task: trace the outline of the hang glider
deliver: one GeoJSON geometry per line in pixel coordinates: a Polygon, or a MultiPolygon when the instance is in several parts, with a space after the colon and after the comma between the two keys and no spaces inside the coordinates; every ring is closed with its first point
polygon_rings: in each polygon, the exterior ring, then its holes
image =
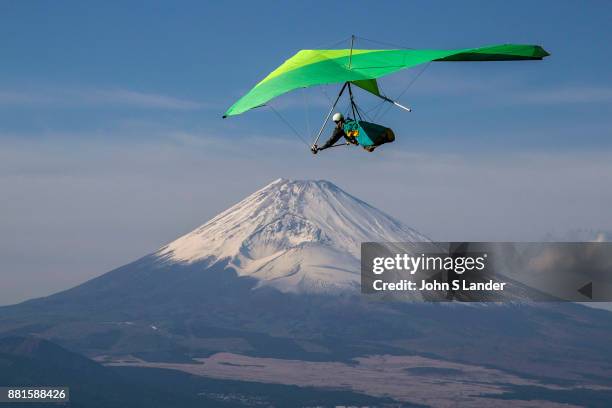
{"type": "Polygon", "coordinates": [[[355,49],[301,50],[268,75],[227,110],[223,117],[233,116],[264,105],[269,101],[276,97],[296,89],[338,83],[353,84],[387,101],[402,107],[399,103],[393,101],[381,94],[376,79],[404,69],[431,62],[489,61],[540,60],[550,54],[540,46],[536,45],[504,44],[484,47],[447,50],[383,49],[355,49]]]}

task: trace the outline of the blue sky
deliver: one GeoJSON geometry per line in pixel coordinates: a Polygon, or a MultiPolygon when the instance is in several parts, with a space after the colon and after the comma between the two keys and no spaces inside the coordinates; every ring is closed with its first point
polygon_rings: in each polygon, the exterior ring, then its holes
{"type": "MultiPolygon", "coordinates": [[[[456,48],[507,42],[543,44],[554,56],[545,62],[478,64],[432,64],[402,100],[415,108],[414,116],[395,110],[384,118],[421,149],[451,150],[480,148],[526,150],[610,148],[612,143],[608,133],[612,88],[611,57],[609,50],[611,5],[606,1],[576,2],[551,1],[525,2],[378,2],[376,8],[369,2],[302,2],[238,2],[231,6],[216,2],[108,2],[96,4],[61,2],[6,2],[1,6],[3,63],[0,69],[0,120],[2,132],[38,135],[42,132],[106,131],[109,137],[123,138],[112,130],[125,125],[149,124],[180,128],[191,131],[203,129],[239,136],[254,126],[261,133],[284,133],[287,129],[269,112],[254,112],[227,123],[217,120],[226,107],[267,73],[299,49],[328,45],[353,33],[366,38],[418,48],[456,48]]],[[[416,70],[397,75],[381,84],[390,95],[398,94],[416,70]]],[[[298,120],[292,120],[301,131],[306,131],[301,104],[298,120]]],[[[320,103],[313,108],[311,122],[325,107],[320,103]]],[[[311,99],[325,102],[320,92],[312,91],[311,99]]],[[[366,41],[358,41],[357,46],[367,47],[380,46],[366,41]]]]}
{"type": "MultiPolygon", "coordinates": [[[[612,53],[610,49],[612,5],[609,1],[523,1],[239,2],[39,2],[0,3],[0,189],[0,256],[11,279],[0,294],[0,304],[62,289],[136,258],[177,237],[276,177],[326,178],[436,239],[512,240],[540,238],[551,232],[561,234],[573,229],[612,229],[612,164],[612,53]],[[223,121],[220,117],[227,107],[270,71],[300,49],[327,46],[351,35],[416,48],[457,48],[508,42],[542,44],[553,56],[541,62],[431,64],[401,100],[415,109],[409,114],[393,108],[380,120],[395,129],[398,141],[369,156],[360,151],[339,149],[314,158],[270,110],[255,111],[223,121]]],[[[273,103],[301,133],[313,132],[326,108],[331,88],[290,94],[273,103]]],[[[414,69],[380,81],[390,97],[398,94],[420,69],[414,69]]],[[[372,42],[358,40],[357,47],[382,47],[372,42]]],[[[374,102],[366,96],[358,95],[365,106],[374,102]]]]}

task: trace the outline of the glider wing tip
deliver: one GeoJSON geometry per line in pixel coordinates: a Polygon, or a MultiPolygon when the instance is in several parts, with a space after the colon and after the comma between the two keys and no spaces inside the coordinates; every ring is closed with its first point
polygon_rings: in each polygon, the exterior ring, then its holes
{"type": "Polygon", "coordinates": [[[542,59],[551,55],[551,53],[547,51],[544,47],[540,45],[535,45],[537,46],[534,46],[536,51],[539,55],[540,59],[542,59]]]}

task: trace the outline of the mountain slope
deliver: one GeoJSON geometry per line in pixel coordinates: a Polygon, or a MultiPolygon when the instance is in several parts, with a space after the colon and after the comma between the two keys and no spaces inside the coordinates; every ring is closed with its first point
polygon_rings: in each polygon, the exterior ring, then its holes
{"type": "Polygon", "coordinates": [[[359,356],[381,354],[417,354],[499,368],[532,376],[544,376],[566,381],[592,381],[606,383],[612,364],[612,314],[571,304],[462,305],[375,301],[356,290],[360,240],[418,241],[426,238],[327,182],[277,180],[191,233],[138,260],[64,292],[0,309],[0,335],[26,335],[33,333],[90,356],[133,356],[152,361],[187,361],[222,351],[253,356],[316,361],[346,361],[359,356]]]}

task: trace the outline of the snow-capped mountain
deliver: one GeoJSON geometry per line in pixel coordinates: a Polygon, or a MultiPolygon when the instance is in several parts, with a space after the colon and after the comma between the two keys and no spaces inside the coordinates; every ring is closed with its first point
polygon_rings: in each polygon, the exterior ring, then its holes
{"type": "Polygon", "coordinates": [[[360,242],[375,241],[409,242],[428,241],[426,237],[379,210],[347,193],[328,181],[302,181],[279,179],[254,193],[193,231],[161,248],[155,255],[167,262],[212,264],[219,261],[224,261],[241,276],[250,276],[259,280],[259,286],[272,286],[284,292],[314,292],[352,289],[359,286],[360,242]]]}
{"type": "Polygon", "coordinates": [[[362,241],[419,241],[427,238],[328,182],[277,180],[183,237],[154,252],[75,287],[50,296],[0,309],[0,337],[34,335],[92,356],[117,356],[136,355],[152,361],[185,361],[219,352],[292,360],[344,361],[368,355],[421,354],[506,370],[568,381],[598,381],[608,385],[612,353],[609,346],[612,334],[610,313],[571,304],[512,302],[501,307],[493,302],[482,308],[424,302],[383,301],[358,293],[360,245],[362,241]]]}

